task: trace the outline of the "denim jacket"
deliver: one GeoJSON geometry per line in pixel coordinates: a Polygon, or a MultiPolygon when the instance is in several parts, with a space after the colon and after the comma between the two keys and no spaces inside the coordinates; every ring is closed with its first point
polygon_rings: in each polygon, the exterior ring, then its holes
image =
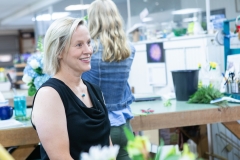
{"type": "Polygon", "coordinates": [[[133,45],[129,43],[131,50],[131,56],[126,59],[122,61],[118,62],[106,62],[102,61],[102,57],[103,47],[100,43],[97,53],[93,41],[92,47],[93,45],[93,53],[91,59],[91,70],[87,71],[88,72],[83,73],[82,78],[83,79],[89,82],[97,85],[100,86],[101,90],[102,90],[106,105],[108,111],[115,111],[120,110],[127,107],[128,106],[134,101],[134,96],[132,95],[130,87],[128,83],[129,74],[135,53],[135,49],[133,45]]]}

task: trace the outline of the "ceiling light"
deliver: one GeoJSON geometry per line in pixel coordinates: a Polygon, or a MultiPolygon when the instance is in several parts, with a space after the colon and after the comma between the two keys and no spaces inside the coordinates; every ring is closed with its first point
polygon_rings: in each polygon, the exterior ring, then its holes
{"type": "Polygon", "coordinates": [[[187,14],[199,12],[202,10],[199,8],[186,8],[188,9],[184,9],[173,11],[172,14],[187,14]]]}
{"type": "Polygon", "coordinates": [[[197,17],[192,17],[194,18],[185,18],[184,17],[183,22],[196,22],[197,21],[197,17]]]}
{"type": "Polygon", "coordinates": [[[90,4],[80,4],[78,5],[70,5],[65,8],[66,11],[70,11],[79,10],[85,10],[89,8],[90,4]]]}
{"type": "MultiPolygon", "coordinates": [[[[36,18],[37,21],[48,21],[57,19],[68,16],[70,13],[68,12],[56,12],[52,13],[52,15],[48,14],[46,14],[38,15],[36,18]]],[[[33,18],[32,21],[35,21],[35,18],[33,18]]]]}
{"type": "Polygon", "coordinates": [[[153,18],[151,17],[145,17],[145,19],[144,17],[142,21],[144,22],[148,22],[153,20],[153,18]]]}

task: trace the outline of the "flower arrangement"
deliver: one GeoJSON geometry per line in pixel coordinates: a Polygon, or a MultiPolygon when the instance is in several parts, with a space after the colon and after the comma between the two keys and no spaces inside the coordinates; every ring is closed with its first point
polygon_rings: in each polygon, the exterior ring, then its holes
{"type": "Polygon", "coordinates": [[[160,145],[157,150],[156,156],[153,158],[150,157],[149,154],[151,147],[150,141],[149,141],[148,137],[144,136],[136,136],[134,137],[130,131],[126,128],[124,128],[124,131],[126,135],[128,140],[128,145],[127,143],[126,149],[128,153],[130,158],[133,160],[160,160],[160,158],[164,160],[196,160],[196,155],[192,153],[189,149],[189,146],[186,144],[183,145],[183,150],[181,154],[177,152],[175,147],[171,148],[166,155],[167,156],[161,157],[162,152],[162,148],[164,144],[163,140],[160,141],[160,145]]]}
{"type": "Polygon", "coordinates": [[[29,86],[28,90],[28,94],[29,96],[33,96],[43,83],[47,81],[50,77],[50,75],[44,74],[42,70],[43,66],[43,49],[41,41],[41,39],[39,39],[38,42],[38,46],[37,50],[40,52],[32,55],[28,58],[27,63],[24,69],[24,74],[22,80],[29,86]]]}
{"type": "MultiPolygon", "coordinates": [[[[170,148],[168,152],[165,155],[161,156],[164,143],[162,139],[160,142],[160,145],[157,152],[156,156],[153,158],[151,158],[149,153],[151,149],[151,145],[149,140],[148,137],[144,136],[136,136],[134,137],[132,133],[126,128],[124,128],[124,131],[126,136],[128,140],[127,146],[124,148],[128,151],[129,157],[133,160],[196,160],[197,156],[193,153],[190,150],[188,145],[186,144],[183,145],[183,150],[181,153],[175,149],[177,148],[175,147],[170,148]]],[[[119,150],[119,146],[118,145],[110,146],[106,146],[102,147],[99,145],[97,146],[93,146],[90,148],[88,153],[84,152],[80,154],[80,159],[83,160],[116,160],[117,155],[119,150]]]]}
{"type": "Polygon", "coordinates": [[[119,150],[119,146],[117,145],[107,147],[105,146],[101,148],[101,146],[99,145],[97,146],[93,146],[89,149],[89,153],[84,153],[86,152],[81,153],[81,160],[115,160],[117,156],[119,150]]]}

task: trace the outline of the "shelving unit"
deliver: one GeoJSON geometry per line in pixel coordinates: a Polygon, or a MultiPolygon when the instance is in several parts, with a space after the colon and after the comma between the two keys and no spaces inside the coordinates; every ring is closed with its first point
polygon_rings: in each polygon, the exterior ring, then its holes
{"type": "Polygon", "coordinates": [[[230,35],[230,22],[235,22],[236,19],[231,19],[229,20],[224,21],[223,25],[224,39],[224,64],[225,68],[224,68],[226,71],[227,63],[227,56],[230,55],[240,54],[240,49],[237,48],[233,49],[230,48],[230,40],[231,36],[227,36],[230,35]]]}
{"type": "Polygon", "coordinates": [[[22,80],[23,75],[23,71],[26,65],[25,63],[21,63],[19,64],[15,64],[14,66],[16,69],[16,80],[15,84],[18,85],[24,84],[24,82],[22,80]]]}
{"type": "Polygon", "coordinates": [[[26,30],[22,31],[23,30],[19,31],[19,39],[20,53],[24,53],[29,52],[31,53],[35,52],[35,44],[34,31],[30,30],[26,30]]]}

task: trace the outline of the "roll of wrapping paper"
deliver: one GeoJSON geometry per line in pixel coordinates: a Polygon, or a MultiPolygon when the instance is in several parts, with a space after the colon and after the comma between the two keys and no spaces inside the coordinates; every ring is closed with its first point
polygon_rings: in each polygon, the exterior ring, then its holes
{"type": "Polygon", "coordinates": [[[0,144],[0,160],[14,160],[14,158],[6,151],[4,147],[0,144]]]}

